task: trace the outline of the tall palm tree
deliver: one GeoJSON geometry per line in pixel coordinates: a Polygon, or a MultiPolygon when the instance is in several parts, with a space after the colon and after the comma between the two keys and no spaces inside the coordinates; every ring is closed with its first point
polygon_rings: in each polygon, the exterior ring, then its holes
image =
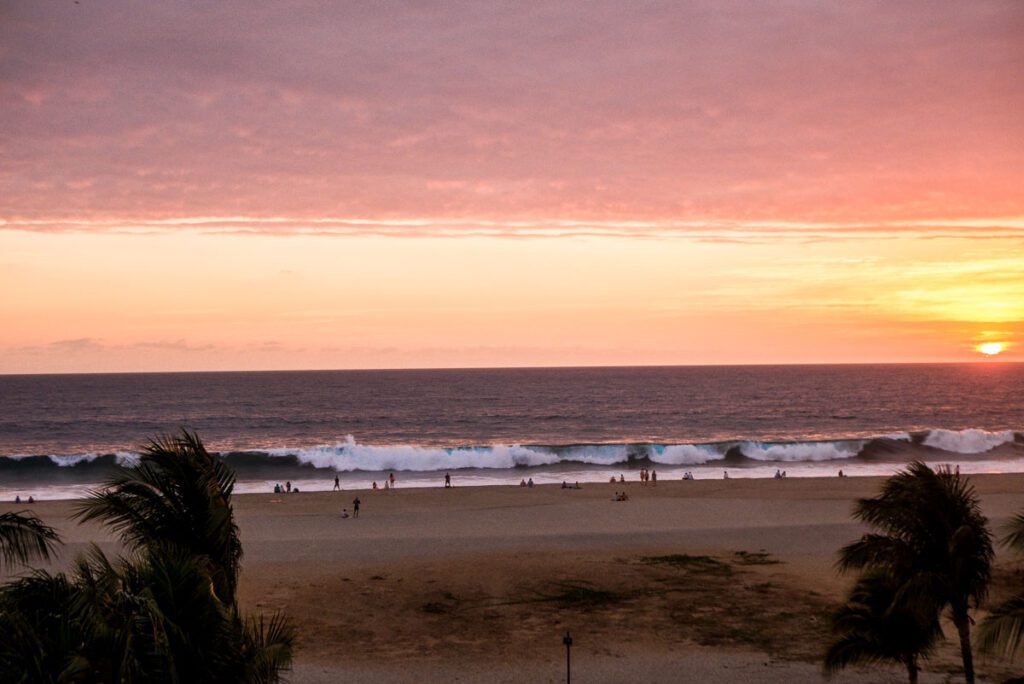
{"type": "Polygon", "coordinates": [[[958,633],[966,683],[973,684],[975,680],[970,633],[970,610],[977,607],[987,594],[994,552],[986,518],[982,515],[978,497],[967,479],[954,474],[947,466],[934,470],[921,462],[912,462],[907,469],[887,479],[878,497],[858,500],[854,512],[855,517],[878,530],[841,549],[839,564],[840,569],[880,569],[890,573],[898,580],[901,600],[920,616],[938,615],[947,608],[958,633]]]}
{"type": "MultiPolygon", "coordinates": [[[[985,651],[998,651],[1010,656],[1016,655],[1024,644],[1024,590],[993,609],[979,627],[979,647],[985,651]]],[[[1011,519],[1007,527],[1008,533],[1002,542],[1019,553],[1024,553],[1024,513],[1019,513],[1011,519]]]]}
{"type": "Polygon", "coordinates": [[[223,461],[208,452],[196,434],[183,430],[180,434],[153,439],[143,451],[137,467],[123,469],[101,489],[93,492],[77,508],[76,514],[80,520],[100,520],[117,532],[128,547],[136,550],[151,545],[177,545],[206,561],[217,596],[225,603],[234,603],[242,550],[230,500],[235,481],[234,473],[223,461]]]}
{"type": "Polygon", "coordinates": [[[26,512],[9,512],[0,514],[0,561],[3,565],[10,566],[21,563],[26,563],[34,559],[48,559],[60,540],[58,534],[33,514],[26,512]]]}
{"type": "Polygon", "coordinates": [[[824,660],[825,674],[832,674],[850,665],[880,662],[897,662],[906,668],[910,684],[917,684],[919,669],[919,659],[928,655],[941,633],[938,618],[933,612],[924,622],[911,606],[903,605],[899,591],[900,583],[891,573],[878,569],[864,572],[852,589],[845,604],[833,616],[832,627],[837,639],[829,647],[824,660]]]}

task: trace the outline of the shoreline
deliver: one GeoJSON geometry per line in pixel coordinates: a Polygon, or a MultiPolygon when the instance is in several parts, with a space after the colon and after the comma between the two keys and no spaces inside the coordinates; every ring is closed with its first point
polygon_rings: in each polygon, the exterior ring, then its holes
{"type": "MultiPolygon", "coordinates": [[[[655,490],[681,486],[705,496],[707,486],[712,491],[719,491],[722,484],[728,487],[730,483],[769,482],[779,483],[779,479],[769,474],[761,476],[744,475],[743,471],[753,469],[725,468],[716,471],[729,470],[730,477],[698,477],[693,480],[683,480],[679,477],[661,476],[657,484],[643,484],[637,479],[639,470],[622,470],[630,475],[624,482],[601,480],[580,480],[580,490],[573,487],[575,480],[568,480],[568,490],[579,491],[596,487],[632,487],[655,490]]],[[[980,490],[999,492],[1002,488],[991,483],[1009,478],[1019,481],[1024,492],[1024,462],[1021,471],[972,472],[972,462],[955,463],[944,461],[927,462],[932,467],[939,465],[960,465],[962,474],[977,487],[980,481],[986,483],[980,490]]],[[[430,484],[405,484],[399,476],[394,490],[382,488],[385,474],[381,474],[381,485],[375,491],[370,484],[362,487],[343,486],[350,483],[343,480],[341,492],[386,496],[407,492],[433,491],[443,489],[443,473],[429,480],[430,484]]],[[[465,484],[459,481],[458,471],[454,471],[451,489],[492,491],[519,490],[561,490],[561,481],[555,476],[536,482],[532,488],[515,483],[495,483],[465,484]]],[[[797,471],[780,479],[784,482],[882,482],[889,474],[858,474],[855,468],[843,477],[832,474],[808,474],[797,471]]],[[[238,482],[232,498],[236,501],[277,495],[272,490],[274,480],[238,482]],[[241,492],[238,485],[244,488],[241,492]]],[[[332,488],[332,481],[324,477],[313,480],[295,480],[298,485],[311,482],[321,486],[289,493],[280,493],[281,497],[338,495],[332,488]]],[[[9,510],[16,506],[66,504],[81,500],[81,496],[58,498],[36,498],[34,504],[28,504],[24,498],[19,504],[5,496],[0,496],[0,511],[9,510]]],[[[906,463],[888,464],[894,472],[905,467],[906,463]]],[[[96,488],[95,484],[73,485],[85,490],[96,488]]],[[[763,470],[774,470],[778,464],[764,466],[763,470]]],[[[846,473],[848,468],[833,468],[846,473]]],[[[372,483],[371,478],[360,478],[372,483]]],[[[531,473],[522,473],[528,478],[531,473]]],[[[0,489],[0,492],[15,491],[0,489]]],[[[674,475],[678,473],[664,469],[674,475]]],[[[744,488],[735,491],[749,491],[744,488]]]]}

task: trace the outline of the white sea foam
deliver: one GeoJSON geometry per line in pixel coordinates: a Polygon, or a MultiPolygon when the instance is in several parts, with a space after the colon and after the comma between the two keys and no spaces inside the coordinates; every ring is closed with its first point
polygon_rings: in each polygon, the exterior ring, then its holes
{"type": "MultiPolygon", "coordinates": [[[[464,468],[505,469],[520,466],[536,466],[556,464],[564,459],[552,451],[515,445],[503,446],[455,448],[451,449],[410,446],[370,446],[358,444],[350,435],[345,442],[334,445],[301,449],[275,449],[267,452],[273,456],[293,456],[302,464],[308,464],[318,468],[328,468],[339,472],[354,471],[433,471],[464,468]]],[[[581,459],[588,456],[594,460],[582,462],[605,463],[614,462],[598,451],[591,455],[581,453],[581,459]]]]}
{"type": "MultiPolygon", "coordinates": [[[[49,455],[48,459],[56,465],[63,468],[77,466],[84,463],[92,463],[103,456],[103,454],[92,452],[69,455],[49,455]]],[[[137,465],[139,457],[137,453],[124,451],[119,451],[114,453],[116,465],[124,467],[133,467],[137,465]]]]}
{"type": "Polygon", "coordinates": [[[85,454],[67,455],[49,455],[48,458],[59,467],[71,467],[76,466],[82,463],[91,463],[101,456],[96,453],[83,453],[85,454]]]}
{"type": "Polygon", "coordinates": [[[119,451],[115,453],[115,463],[119,466],[128,468],[132,468],[137,466],[139,462],[139,453],[119,451]]]}
{"type": "Polygon", "coordinates": [[[956,453],[967,454],[983,453],[1003,444],[1013,442],[1015,438],[1015,433],[1009,430],[1005,431],[991,432],[978,429],[968,429],[957,431],[936,429],[930,430],[923,442],[924,445],[956,453]]]}
{"type": "Polygon", "coordinates": [[[725,457],[724,451],[711,445],[678,444],[665,446],[660,452],[656,451],[651,457],[653,462],[670,465],[700,465],[709,461],[720,460],[725,457]]]}
{"type": "Polygon", "coordinates": [[[740,445],[740,449],[744,456],[752,460],[765,461],[796,462],[810,462],[848,459],[857,455],[864,446],[865,441],[846,441],[844,442],[809,442],[778,444],[770,444],[758,442],[745,442],[740,445]]]}

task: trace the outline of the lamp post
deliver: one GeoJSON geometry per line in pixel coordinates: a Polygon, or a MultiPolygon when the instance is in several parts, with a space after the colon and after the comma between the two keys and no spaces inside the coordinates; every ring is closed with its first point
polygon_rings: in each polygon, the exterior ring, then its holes
{"type": "Polygon", "coordinates": [[[571,684],[571,666],[570,651],[573,641],[568,631],[562,641],[566,648],[566,657],[567,673],[566,684],[571,684]]]}

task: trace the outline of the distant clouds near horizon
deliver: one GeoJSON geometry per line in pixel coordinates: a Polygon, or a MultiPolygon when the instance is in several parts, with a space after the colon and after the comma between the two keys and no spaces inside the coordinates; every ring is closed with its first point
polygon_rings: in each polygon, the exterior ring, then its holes
{"type": "Polygon", "coordinates": [[[1018,2],[356,3],[8,2],[0,6],[0,312],[0,371],[64,369],[464,365],[545,365],[551,363],[647,363],[968,359],[983,341],[1003,340],[1012,359],[1024,319],[1024,84],[1024,5],[1018,2]],[[172,281],[144,283],[154,272],[172,281]]]}

